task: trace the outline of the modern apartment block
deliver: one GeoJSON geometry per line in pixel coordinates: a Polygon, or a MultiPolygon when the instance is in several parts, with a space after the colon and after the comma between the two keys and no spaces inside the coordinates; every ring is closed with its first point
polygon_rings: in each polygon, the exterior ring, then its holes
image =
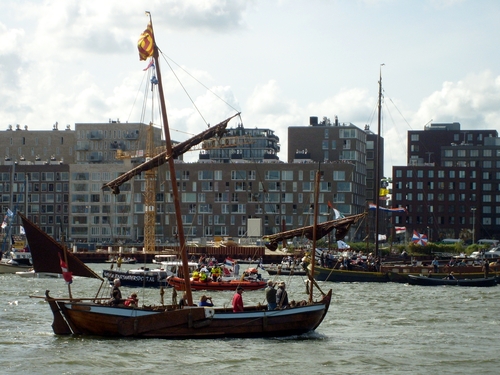
{"type": "MultiPolygon", "coordinates": [[[[320,129],[321,137],[310,133],[318,131],[320,127],[292,127],[290,139],[310,139],[294,159],[285,164],[277,156],[280,149],[279,139],[271,129],[246,129],[242,125],[229,129],[223,138],[205,142],[197,162],[190,163],[176,159],[177,184],[179,188],[185,236],[189,239],[248,236],[249,220],[260,223],[259,236],[312,224],[315,173],[319,168],[322,173],[319,196],[320,223],[333,218],[332,205],[344,215],[360,213],[366,209],[367,191],[367,152],[372,146],[369,133],[351,124],[320,129]],[[325,159],[325,149],[316,156],[316,150],[322,150],[326,132],[328,146],[331,151],[325,159]]],[[[14,205],[51,235],[58,239],[63,231],[72,243],[93,244],[121,243],[141,244],[144,240],[146,178],[144,172],[122,185],[117,196],[101,186],[131,169],[146,159],[148,131],[154,133],[156,153],[162,145],[161,129],[143,124],[111,121],[107,123],[76,123],[75,130],[29,131],[21,130],[0,132],[0,142],[8,146],[8,159],[0,165],[3,212],[14,205]],[[38,153],[42,160],[35,160],[38,153]]],[[[155,223],[155,236],[157,243],[174,242],[177,230],[168,168],[165,164],[157,169],[154,189],[156,218],[155,223]]],[[[352,229],[348,236],[359,240],[364,237],[364,226],[361,230],[352,229]]]]}
{"type": "Polygon", "coordinates": [[[500,141],[496,130],[461,130],[460,123],[432,123],[421,131],[408,131],[408,166],[393,166],[393,206],[407,207],[407,214],[394,215],[394,225],[399,226],[406,226],[408,230],[427,234],[432,242],[448,238],[460,238],[466,241],[476,241],[482,238],[500,238],[500,171],[500,141]]]}

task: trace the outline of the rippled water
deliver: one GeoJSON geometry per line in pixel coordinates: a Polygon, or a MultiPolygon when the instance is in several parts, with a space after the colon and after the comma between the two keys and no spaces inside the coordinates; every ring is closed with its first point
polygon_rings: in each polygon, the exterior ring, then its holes
{"type": "MultiPolygon", "coordinates": [[[[150,339],[106,339],[90,337],[55,336],[51,330],[52,315],[48,306],[43,300],[27,297],[31,295],[43,295],[48,288],[53,296],[67,296],[67,287],[61,279],[24,279],[14,275],[0,275],[2,298],[0,314],[0,373],[11,374],[129,374],[138,372],[188,374],[201,372],[239,374],[376,374],[499,374],[500,328],[500,288],[424,287],[401,284],[336,284],[325,282],[319,284],[325,289],[334,288],[334,296],[328,315],[316,332],[304,336],[278,339],[183,340],[177,341],[150,339]]],[[[99,285],[96,281],[76,278],[72,286],[73,296],[89,296],[99,285]]],[[[301,277],[286,278],[290,297],[297,300],[306,299],[304,283],[301,277]]],[[[158,290],[149,289],[139,292],[139,298],[147,303],[159,302],[158,290]]],[[[233,292],[215,292],[211,294],[216,305],[229,304],[233,292]]],[[[264,291],[244,292],[245,303],[264,302],[264,291]]],[[[106,265],[90,265],[99,273],[106,265]]],[[[131,292],[122,287],[122,294],[131,292]]]]}

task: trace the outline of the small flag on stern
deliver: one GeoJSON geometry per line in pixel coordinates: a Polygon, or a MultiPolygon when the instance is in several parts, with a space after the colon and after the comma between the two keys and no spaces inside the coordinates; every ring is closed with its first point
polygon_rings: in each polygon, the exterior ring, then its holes
{"type": "Polygon", "coordinates": [[[68,267],[66,263],[61,257],[59,254],[60,262],[60,264],[63,278],[68,285],[72,283],[72,272],[70,272],[68,271],[68,267]]]}

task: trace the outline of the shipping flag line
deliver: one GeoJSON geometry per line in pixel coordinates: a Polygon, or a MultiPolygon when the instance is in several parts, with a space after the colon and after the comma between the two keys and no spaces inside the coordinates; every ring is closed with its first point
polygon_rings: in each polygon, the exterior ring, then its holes
{"type": "MultiPolygon", "coordinates": [[[[379,206],[380,211],[384,211],[393,212],[403,213],[407,211],[406,210],[404,207],[390,208],[381,207],[379,206]]],[[[369,204],[369,209],[372,210],[376,210],[376,205],[372,203],[369,204]]]]}

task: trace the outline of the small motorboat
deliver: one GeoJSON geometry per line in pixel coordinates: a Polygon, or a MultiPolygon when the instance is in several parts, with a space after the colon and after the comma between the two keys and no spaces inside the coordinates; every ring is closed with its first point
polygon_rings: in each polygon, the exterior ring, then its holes
{"type": "Polygon", "coordinates": [[[21,277],[26,278],[59,278],[63,276],[61,274],[45,272],[37,272],[32,268],[29,270],[25,271],[21,271],[15,272],[15,274],[21,277]]]}
{"type": "MultiPolygon", "coordinates": [[[[223,278],[219,281],[215,281],[208,279],[206,281],[196,280],[191,280],[190,282],[192,290],[224,291],[233,291],[240,286],[245,290],[255,290],[264,289],[267,285],[267,281],[262,279],[258,280],[242,280],[238,278],[223,278]]],[[[184,278],[173,276],[168,278],[168,283],[176,289],[176,290],[181,291],[186,289],[184,278]]]]}
{"type": "Polygon", "coordinates": [[[459,286],[482,287],[488,287],[497,285],[496,277],[486,278],[464,279],[433,278],[433,277],[422,276],[408,275],[409,284],[413,285],[430,286],[448,285],[453,286],[459,286]]]}

